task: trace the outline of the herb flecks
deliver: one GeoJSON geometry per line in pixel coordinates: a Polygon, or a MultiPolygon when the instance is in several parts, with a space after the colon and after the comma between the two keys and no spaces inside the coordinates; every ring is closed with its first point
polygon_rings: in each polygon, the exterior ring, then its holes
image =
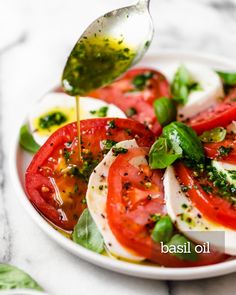
{"type": "Polygon", "coordinates": [[[109,108],[108,106],[104,106],[97,110],[91,110],[90,113],[95,116],[99,117],[103,118],[101,117],[106,117],[108,112],[109,108]]]}
{"type": "Polygon", "coordinates": [[[128,151],[128,149],[121,147],[114,147],[113,149],[112,147],[112,152],[114,156],[118,156],[120,154],[126,154],[128,151]]]}

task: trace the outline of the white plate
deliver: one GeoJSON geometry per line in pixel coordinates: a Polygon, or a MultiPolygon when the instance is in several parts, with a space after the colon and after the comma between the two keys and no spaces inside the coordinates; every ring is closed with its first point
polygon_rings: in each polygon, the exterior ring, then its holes
{"type": "MultiPolygon", "coordinates": [[[[15,134],[10,157],[10,170],[12,179],[16,192],[16,194],[26,210],[39,227],[50,237],[67,250],[77,256],[101,267],[117,272],[133,276],[152,279],[171,280],[187,280],[213,277],[231,273],[236,271],[236,260],[232,259],[215,265],[198,267],[184,268],[167,268],[155,266],[141,265],[134,264],[113,259],[92,252],[74,243],[52,228],[36,210],[31,204],[26,196],[24,189],[24,175],[25,169],[29,162],[29,156],[19,146],[19,131],[15,134]]],[[[218,70],[229,70],[236,71],[236,62],[216,56],[201,55],[194,53],[182,53],[167,51],[154,55],[147,55],[139,65],[152,67],[162,70],[170,64],[177,62],[193,62],[202,63],[218,70]]],[[[21,123],[23,124],[23,119],[21,123]]]]}

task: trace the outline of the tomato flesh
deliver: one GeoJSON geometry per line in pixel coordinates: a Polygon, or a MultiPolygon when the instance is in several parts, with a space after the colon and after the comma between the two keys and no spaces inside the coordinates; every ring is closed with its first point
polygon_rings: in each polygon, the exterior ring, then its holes
{"type": "Polygon", "coordinates": [[[69,124],[59,129],[51,136],[34,157],[26,172],[25,185],[27,194],[30,200],[38,210],[42,214],[49,220],[56,225],[66,230],[72,230],[82,212],[86,206],[84,200],[86,194],[88,179],[94,168],[104,157],[104,153],[102,144],[104,140],[116,142],[135,138],[139,145],[150,147],[154,140],[154,134],[143,125],[130,119],[117,119],[106,118],[102,119],[93,119],[81,121],[82,151],[84,162],[83,168],[78,164],[77,137],[77,130],[76,123],[69,124]]]}
{"type": "Polygon", "coordinates": [[[223,102],[221,102],[210,108],[205,111],[202,112],[189,120],[187,123],[199,134],[203,133],[205,131],[212,129],[216,127],[225,127],[229,124],[234,120],[236,119],[236,88],[233,88],[230,92],[225,98],[223,102]]]}
{"type": "Polygon", "coordinates": [[[164,198],[164,191],[162,181],[162,172],[150,170],[148,165],[133,166],[132,161],[135,157],[145,156],[145,150],[138,148],[128,150],[127,154],[123,155],[119,155],[110,168],[108,178],[108,188],[107,211],[109,226],[119,242],[125,247],[145,257],[149,260],[164,266],[173,267],[182,267],[206,265],[216,263],[225,258],[225,255],[215,252],[211,252],[211,254],[200,254],[197,262],[191,262],[182,260],[170,254],[162,253],[160,244],[153,241],[151,237],[151,232],[155,223],[152,219],[152,215],[157,214],[166,214],[166,210],[164,198]]]}
{"type": "Polygon", "coordinates": [[[204,146],[205,153],[207,157],[211,159],[215,159],[222,162],[226,162],[232,164],[236,164],[236,142],[235,135],[228,135],[225,140],[221,141],[223,142],[213,143],[205,143],[204,146]],[[220,150],[223,147],[229,149],[229,152],[225,155],[221,155],[220,150]]]}
{"type": "Polygon", "coordinates": [[[231,203],[221,197],[214,194],[209,193],[205,192],[201,186],[199,181],[193,176],[193,172],[187,167],[183,163],[179,163],[175,165],[175,169],[180,181],[180,183],[188,187],[188,191],[187,194],[191,200],[194,205],[198,208],[205,217],[217,223],[233,229],[236,230],[236,210],[231,204],[231,203]]]}
{"type": "Polygon", "coordinates": [[[105,87],[95,90],[87,95],[104,100],[109,103],[112,103],[116,105],[126,113],[133,119],[145,124],[158,136],[161,132],[161,127],[156,118],[153,107],[153,103],[156,99],[164,96],[167,97],[171,97],[169,84],[165,77],[159,72],[152,69],[144,69],[133,69],[129,71],[121,78],[113,83],[105,87]],[[150,74],[151,72],[152,76],[145,84],[141,89],[137,89],[133,83],[135,78],[141,75],[150,74]],[[129,113],[130,109],[134,111],[130,115],[129,113]]]}

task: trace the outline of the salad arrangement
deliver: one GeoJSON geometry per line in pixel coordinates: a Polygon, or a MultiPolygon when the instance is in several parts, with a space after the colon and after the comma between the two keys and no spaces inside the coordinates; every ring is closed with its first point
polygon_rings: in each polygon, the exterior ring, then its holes
{"type": "Polygon", "coordinates": [[[158,265],[170,267],[185,267],[207,265],[223,261],[236,254],[236,210],[235,206],[236,190],[236,121],[236,75],[214,71],[202,65],[186,63],[187,64],[175,64],[161,73],[154,69],[144,68],[132,69],[113,83],[86,93],[87,97],[80,98],[81,104],[80,115],[83,119],[80,123],[82,165],[78,158],[78,137],[74,106],[63,89],[58,89],[44,97],[30,113],[29,124],[21,127],[20,145],[28,151],[35,153],[25,175],[25,188],[29,199],[42,216],[54,227],[76,243],[92,251],[102,254],[106,253],[115,258],[135,262],[150,261],[158,265]],[[224,247],[215,239],[210,239],[203,235],[197,235],[198,232],[223,232],[225,240],[224,247]],[[189,245],[189,251],[182,253],[166,253],[161,250],[163,245],[170,249],[174,246],[189,245]],[[210,250],[206,253],[197,253],[195,245],[210,242],[210,250]]]}

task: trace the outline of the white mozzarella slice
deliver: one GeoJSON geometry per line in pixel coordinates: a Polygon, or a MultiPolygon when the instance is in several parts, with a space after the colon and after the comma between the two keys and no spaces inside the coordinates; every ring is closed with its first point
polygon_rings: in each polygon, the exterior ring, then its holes
{"type": "Polygon", "coordinates": [[[181,187],[175,175],[173,167],[168,167],[165,173],[164,178],[165,202],[166,200],[167,212],[168,214],[179,230],[185,234],[189,238],[194,241],[199,242],[208,242],[219,250],[231,255],[236,255],[236,232],[233,230],[220,225],[211,221],[204,217],[200,211],[194,206],[189,198],[182,192],[181,187]],[[222,241],[217,234],[212,234],[212,232],[220,232],[224,233],[225,241],[224,246],[222,241]]]}
{"type": "MultiPolygon", "coordinates": [[[[107,218],[106,209],[106,205],[108,189],[108,177],[109,169],[112,164],[116,158],[110,150],[101,163],[96,167],[94,172],[91,175],[89,181],[86,197],[88,208],[98,228],[104,239],[104,242],[109,252],[116,257],[119,257],[123,259],[134,261],[141,261],[145,259],[144,257],[138,255],[131,250],[121,245],[114,235],[109,225],[107,218]]],[[[135,140],[128,140],[116,144],[115,147],[120,147],[128,149],[138,147],[135,140]]],[[[137,161],[143,164],[144,158],[137,157],[136,164],[138,165],[137,161]]]]}
{"type": "MultiPolygon", "coordinates": [[[[222,82],[220,78],[216,72],[209,68],[205,66],[191,63],[184,64],[188,71],[193,81],[198,83],[201,89],[192,91],[189,95],[186,105],[178,107],[178,117],[181,121],[194,116],[210,107],[216,103],[224,96],[224,92],[222,82]]],[[[178,64],[174,64],[163,71],[170,83],[173,81],[176,72],[181,64],[179,62],[178,64]]]]}
{"type": "Polygon", "coordinates": [[[213,160],[212,162],[212,166],[215,167],[218,172],[219,173],[223,173],[225,175],[227,182],[228,182],[232,185],[236,186],[236,165],[231,164],[223,162],[213,160]]]}
{"type": "MultiPolygon", "coordinates": [[[[36,142],[41,145],[46,141],[51,134],[64,125],[76,120],[75,99],[72,97],[64,93],[57,93],[48,93],[40,100],[35,104],[29,114],[29,121],[30,129],[33,135],[36,142]],[[43,129],[39,128],[39,118],[53,112],[59,112],[63,113],[66,117],[66,121],[62,124],[58,126],[54,126],[48,129],[43,129]]],[[[98,116],[96,112],[103,107],[108,107],[106,117],[126,118],[126,115],[119,108],[112,104],[109,104],[101,100],[89,97],[80,97],[80,115],[81,119],[97,118],[98,116]]]]}

